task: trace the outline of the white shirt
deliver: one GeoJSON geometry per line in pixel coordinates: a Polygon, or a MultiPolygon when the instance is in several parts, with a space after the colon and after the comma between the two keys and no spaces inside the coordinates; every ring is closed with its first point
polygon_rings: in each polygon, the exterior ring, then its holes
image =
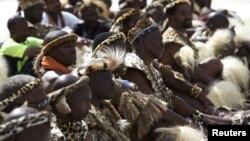
{"type": "MultiPolygon", "coordinates": [[[[78,18],[74,15],[68,12],[62,11],[61,14],[62,12],[62,16],[64,20],[65,26],[71,28],[72,30],[75,26],[77,24],[82,22],[82,20],[78,18]]],[[[49,18],[46,12],[43,13],[43,18],[41,22],[41,24],[48,25],[48,24],[52,24],[53,23],[49,23],[49,18]]],[[[58,15],[58,20],[55,28],[60,29],[65,28],[63,27],[62,27],[61,23],[62,23],[60,18],[58,15]]]]}

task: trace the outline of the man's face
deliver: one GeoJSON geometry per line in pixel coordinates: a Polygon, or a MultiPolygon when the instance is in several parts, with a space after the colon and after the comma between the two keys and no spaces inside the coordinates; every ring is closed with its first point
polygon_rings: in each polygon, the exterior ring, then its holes
{"type": "Polygon", "coordinates": [[[91,102],[92,94],[90,89],[89,86],[85,85],[74,93],[67,96],[67,101],[71,109],[71,111],[70,116],[75,120],[79,120],[77,121],[84,119],[87,115],[89,111],[91,108],[91,102]]]}
{"type": "Polygon", "coordinates": [[[145,43],[147,44],[145,48],[149,53],[150,54],[156,59],[162,58],[160,57],[162,56],[164,52],[164,48],[163,45],[161,32],[158,29],[153,32],[148,34],[145,38],[146,42],[145,43]]]}
{"type": "Polygon", "coordinates": [[[46,6],[46,11],[50,13],[52,13],[59,14],[61,11],[61,5],[59,0],[45,0],[46,6]]]}
{"type": "Polygon", "coordinates": [[[42,4],[39,4],[35,5],[25,10],[24,9],[25,17],[25,18],[32,22],[36,23],[40,23],[42,19],[42,15],[44,11],[44,5],[42,4]]]}
{"type": "Polygon", "coordinates": [[[75,64],[76,62],[76,53],[75,42],[67,42],[63,43],[55,47],[51,50],[51,53],[52,57],[56,59],[57,61],[65,66],[70,66],[75,64]]]}
{"type": "Polygon", "coordinates": [[[97,22],[97,21],[99,18],[98,12],[100,12],[100,8],[99,10],[98,7],[94,5],[90,5],[92,6],[87,7],[81,11],[82,17],[82,19],[86,21],[91,23],[93,22],[97,22]]]}
{"type": "Polygon", "coordinates": [[[14,26],[11,30],[12,38],[13,38],[18,42],[24,42],[27,38],[29,34],[28,25],[26,20],[21,20],[17,22],[15,28],[14,26]]]}
{"type": "Polygon", "coordinates": [[[180,27],[185,29],[187,28],[191,28],[192,26],[192,13],[191,6],[187,4],[182,4],[176,7],[176,11],[174,15],[172,16],[176,16],[173,18],[175,19],[175,23],[179,25],[180,27]]]}
{"type": "Polygon", "coordinates": [[[97,71],[89,75],[89,83],[93,96],[95,95],[104,99],[111,99],[115,93],[115,91],[116,87],[114,82],[112,78],[112,73],[109,71],[104,70],[102,71],[97,71]]]}
{"type": "Polygon", "coordinates": [[[17,100],[18,105],[22,105],[26,100],[28,102],[28,106],[34,108],[38,110],[43,110],[50,111],[51,109],[51,108],[48,102],[48,98],[47,97],[44,89],[42,83],[40,84],[39,85],[35,87],[27,93],[23,95],[18,99],[17,100]]]}

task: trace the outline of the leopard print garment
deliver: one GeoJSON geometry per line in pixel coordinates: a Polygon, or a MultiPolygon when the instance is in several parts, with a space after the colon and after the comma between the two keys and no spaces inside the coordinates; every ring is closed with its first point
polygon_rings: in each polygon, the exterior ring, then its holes
{"type": "Polygon", "coordinates": [[[194,53],[194,58],[195,60],[199,59],[199,55],[198,51],[199,51],[195,46],[189,39],[188,37],[181,33],[180,33],[174,29],[170,27],[163,33],[163,42],[164,44],[172,42],[175,42],[182,45],[191,47],[193,49],[194,53]]]}
{"type": "Polygon", "coordinates": [[[154,93],[157,98],[159,98],[164,101],[168,102],[169,106],[169,108],[172,108],[172,103],[171,101],[174,96],[172,91],[168,88],[165,85],[161,75],[158,70],[157,70],[154,68],[152,63],[148,66],[144,64],[143,60],[139,58],[136,54],[132,53],[127,53],[125,60],[125,66],[128,67],[134,68],[139,70],[142,71],[150,82],[153,89],[155,93],[154,93]]]}
{"type": "Polygon", "coordinates": [[[89,112],[89,113],[85,119],[86,122],[89,128],[89,134],[92,141],[129,141],[129,140],[125,135],[126,133],[120,130],[116,120],[112,114],[106,107],[102,108],[97,108],[93,106],[92,106],[90,111],[89,112]]]}
{"type": "Polygon", "coordinates": [[[55,129],[54,132],[54,137],[53,135],[52,140],[55,140],[55,138],[60,139],[66,141],[84,141],[87,135],[88,129],[88,127],[84,120],[74,122],[62,123],[61,121],[57,120],[56,123],[56,125],[60,131],[53,127],[55,129]]]}

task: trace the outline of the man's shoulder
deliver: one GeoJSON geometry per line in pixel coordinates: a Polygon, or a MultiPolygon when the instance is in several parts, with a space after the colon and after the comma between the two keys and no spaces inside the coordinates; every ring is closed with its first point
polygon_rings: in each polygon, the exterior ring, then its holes
{"type": "Polygon", "coordinates": [[[35,37],[28,37],[25,42],[28,46],[41,46],[43,42],[43,40],[35,37]]]}

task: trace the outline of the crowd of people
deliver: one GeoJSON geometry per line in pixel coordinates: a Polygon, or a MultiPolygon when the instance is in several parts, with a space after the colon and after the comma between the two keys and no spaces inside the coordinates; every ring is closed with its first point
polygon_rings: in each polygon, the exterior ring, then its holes
{"type": "Polygon", "coordinates": [[[7,141],[147,141],[206,141],[208,134],[207,125],[250,125],[250,86],[249,82],[250,52],[250,26],[234,12],[226,9],[217,10],[211,7],[211,0],[153,0],[149,5],[146,0],[119,0],[119,11],[110,11],[112,0],[19,0],[16,14],[9,18],[7,25],[11,36],[0,43],[0,141],[7,141]]]}

